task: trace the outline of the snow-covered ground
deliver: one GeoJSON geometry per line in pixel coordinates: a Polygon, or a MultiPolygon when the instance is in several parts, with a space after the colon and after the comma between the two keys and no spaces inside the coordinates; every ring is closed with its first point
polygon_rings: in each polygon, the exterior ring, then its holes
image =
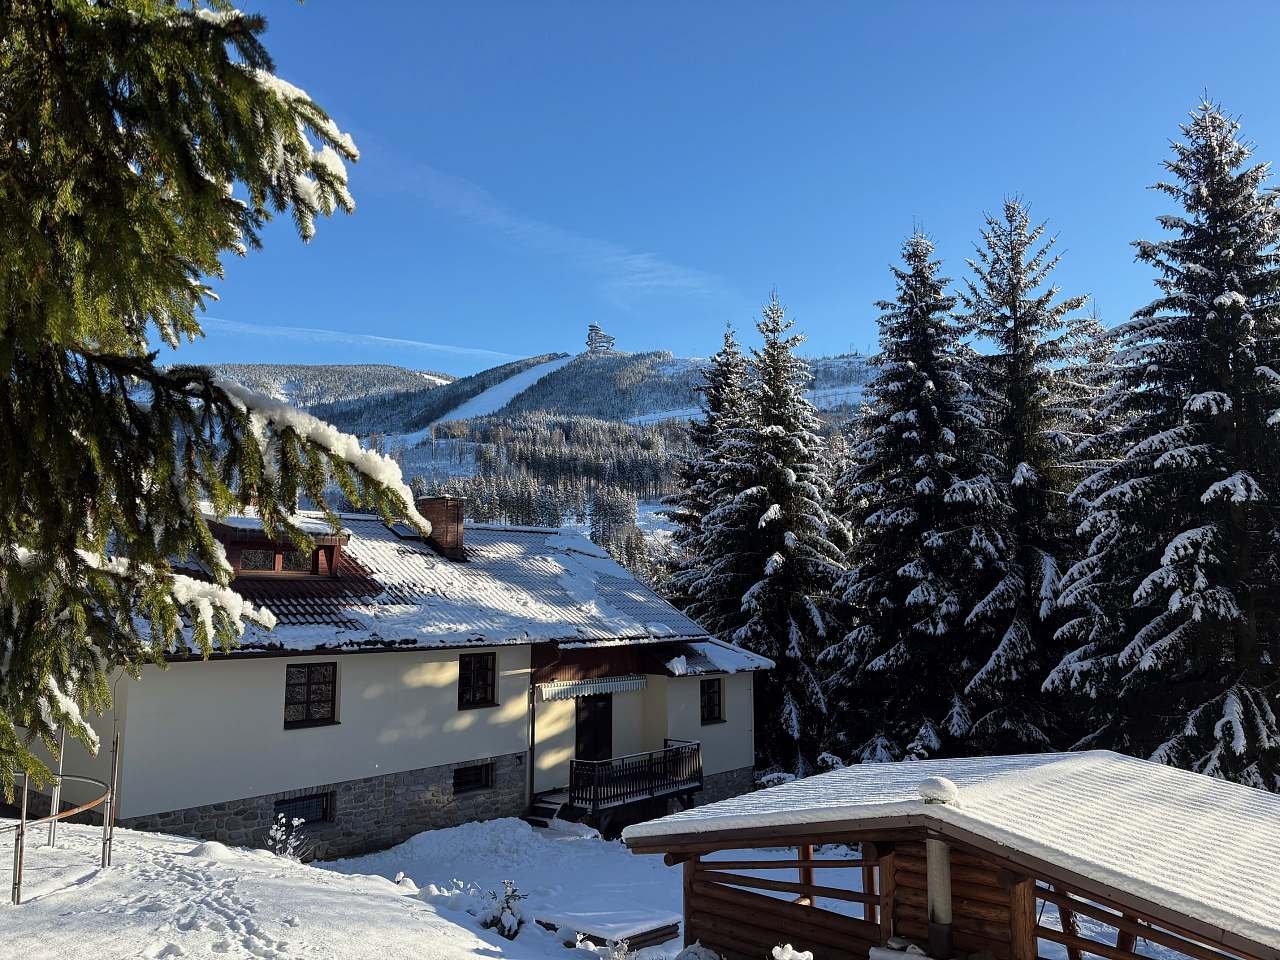
{"type": "Polygon", "coordinates": [[[436,421],[467,419],[492,414],[504,407],[516,396],[545,376],[561,368],[574,359],[574,356],[568,356],[531,367],[493,386],[451,410],[436,421]]]}
{"type": "MultiPolygon", "coordinates": [[[[0,958],[8,960],[123,960],[127,958],[370,958],[376,960],[601,960],[603,951],[565,947],[560,937],[531,921],[540,918],[601,933],[677,920],[681,909],[681,870],[666,867],[659,856],[638,856],[579,827],[539,831],[518,820],[506,819],[423,833],[385,852],[309,866],[267,853],[162,835],[117,829],[112,867],[99,870],[100,828],[63,825],[56,850],[42,846],[43,830],[28,834],[23,905],[0,904],[0,958]],[[512,880],[527,897],[521,904],[527,922],[514,942],[481,927],[475,915],[504,880],[512,880]]],[[[668,960],[679,950],[680,938],[633,954],[639,960],[668,960]]],[[[859,871],[830,871],[825,883],[857,890],[859,871]]],[[[789,849],[726,853],[730,858],[769,859],[793,856],[789,849]]],[[[1157,960],[1173,960],[1177,955],[1141,941],[1138,951],[1157,960]]],[[[1065,960],[1064,948],[1042,941],[1039,954],[1049,960],[1065,960]]],[[[1107,940],[1096,923],[1080,917],[1083,935],[1107,940]]],[[[823,908],[858,912],[859,905],[822,901],[823,908]]],[[[1056,914],[1048,907],[1042,921],[1056,927],[1056,914]]]]}
{"type": "MultiPolygon", "coordinates": [[[[43,830],[28,833],[23,905],[0,904],[0,956],[6,960],[112,960],[137,957],[350,958],[437,960],[598,960],[595,951],[565,948],[560,937],[530,921],[513,942],[482,928],[473,913],[509,878],[529,897],[522,905],[525,915],[596,928],[677,921],[680,909],[680,871],[665,867],[659,857],[635,857],[618,843],[602,841],[592,833],[566,824],[567,831],[537,831],[517,819],[426,832],[389,851],[311,867],[268,853],[162,835],[117,829],[112,867],[99,870],[100,829],[64,824],[57,849],[43,847],[43,830]],[[412,880],[393,882],[401,872],[412,880]]],[[[659,960],[676,952],[678,940],[642,952],[642,960],[659,960]]]]}
{"type": "MultiPolygon", "coordinates": [[[[661,857],[633,855],[618,842],[603,841],[591,830],[564,823],[563,829],[536,830],[520,820],[506,819],[425,832],[387,851],[322,864],[341,873],[374,874],[391,880],[403,873],[421,887],[421,898],[445,908],[467,901],[466,891],[500,888],[503,880],[512,880],[528,898],[523,904],[526,915],[605,935],[631,927],[652,927],[679,921],[681,910],[681,869],[665,866],[661,857]]],[[[650,948],[645,956],[673,954],[679,942],[671,941],[669,950],[650,948]]]]}
{"type": "Polygon", "coordinates": [[[63,825],[57,850],[41,846],[42,830],[28,835],[23,904],[0,903],[0,955],[9,960],[113,960],[127,958],[225,957],[232,958],[420,958],[424,960],[474,960],[478,957],[530,956],[503,950],[513,946],[495,935],[446,916],[382,877],[349,877],[303,865],[264,852],[234,849],[180,838],[117,829],[112,867],[97,868],[101,829],[63,825]]]}

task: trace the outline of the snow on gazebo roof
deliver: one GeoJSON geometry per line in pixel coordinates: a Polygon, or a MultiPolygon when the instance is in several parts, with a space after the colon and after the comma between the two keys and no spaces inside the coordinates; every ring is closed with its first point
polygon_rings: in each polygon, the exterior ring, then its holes
{"type": "Polygon", "coordinates": [[[741,831],[777,835],[877,828],[923,827],[1021,862],[1040,862],[1072,873],[1110,891],[1157,905],[1204,925],[1280,951],[1280,796],[1159,764],[1101,751],[857,765],[685,811],[627,828],[622,836],[629,846],[648,850],[734,837],[741,831]],[[928,778],[944,778],[956,786],[954,800],[938,803],[938,783],[923,784],[928,778]]]}

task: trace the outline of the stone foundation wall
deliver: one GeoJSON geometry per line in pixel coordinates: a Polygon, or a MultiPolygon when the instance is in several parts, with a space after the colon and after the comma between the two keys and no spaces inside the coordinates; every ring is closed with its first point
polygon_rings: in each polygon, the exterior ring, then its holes
{"type": "Polygon", "coordinates": [[[392,846],[423,830],[454,826],[466,822],[521,815],[525,810],[527,775],[523,752],[478,761],[450,764],[337,783],[319,784],[300,789],[120,820],[118,826],[218,841],[231,845],[262,847],[274,819],[276,801],[330,793],[330,821],[305,825],[309,856],[320,859],[354,855],[392,846]],[[453,770],[492,761],[494,766],[492,787],[453,794],[453,770]]]}
{"type": "Polygon", "coordinates": [[[695,804],[702,805],[747,793],[755,790],[755,772],[753,767],[744,767],[705,776],[703,790],[695,795],[695,804]]]}

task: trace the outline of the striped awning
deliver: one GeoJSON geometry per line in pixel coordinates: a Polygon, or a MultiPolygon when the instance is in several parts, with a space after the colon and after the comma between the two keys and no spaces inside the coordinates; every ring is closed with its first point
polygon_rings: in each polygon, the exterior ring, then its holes
{"type": "Polygon", "coordinates": [[[572,681],[555,681],[538,684],[542,701],[570,699],[580,697],[642,690],[646,685],[646,678],[643,674],[626,676],[572,681]]]}

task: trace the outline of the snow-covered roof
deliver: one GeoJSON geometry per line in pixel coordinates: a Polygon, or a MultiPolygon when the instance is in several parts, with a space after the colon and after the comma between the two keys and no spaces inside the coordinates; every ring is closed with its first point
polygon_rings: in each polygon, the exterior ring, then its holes
{"type": "Polygon", "coordinates": [[[402,537],[372,515],[343,514],[340,521],[347,536],[337,577],[303,578],[241,577],[234,588],[252,602],[268,607],[279,622],[272,632],[250,626],[242,640],[242,650],[288,650],[429,647],[475,644],[513,644],[556,640],[592,645],[707,639],[704,630],[642,584],[585,537],[553,529],[466,524],[466,562],[445,559],[421,539],[402,537]]]}
{"type": "Polygon", "coordinates": [[[770,669],[775,665],[773,661],[740,647],[708,637],[706,641],[695,641],[680,645],[678,649],[670,651],[674,654],[665,663],[668,672],[674,676],[691,676],[722,673],[734,673],[770,669]]]}
{"type": "Polygon", "coordinates": [[[918,826],[1000,853],[1016,862],[1045,864],[1074,875],[1115,896],[1164,908],[1197,923],[1200,931],[1219,931],[1280,952],[1280,796],[1167,766],[1100,751],[1077,753],[857,765],[681,812],[627,828],[622,837],[631,846],[660,850],[663,843],[713,842],[717,833],[765,828],[779,835],[820,827],[825,831],[918,826]],[[925,802],[921,782],[940,776],[957,785],[953,802],[925,802]]]}

